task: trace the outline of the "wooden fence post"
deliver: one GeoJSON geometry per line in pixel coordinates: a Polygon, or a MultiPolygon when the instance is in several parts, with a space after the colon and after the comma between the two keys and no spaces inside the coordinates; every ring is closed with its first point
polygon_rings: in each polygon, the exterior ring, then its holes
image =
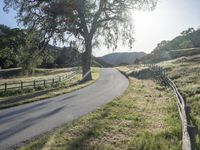
{"type": "Polygon", "coordinates": [[[34,79],[34,90],[36,87],[36,81],[34,79]]]}
{"type": "Polygon", "coordinates": [[[44,80],[44,88],[46,84],[46,80],[44,80]]]}
{"type": "Polygon", "coordinates": [[[52,84],[54,84],[54,77],[52,80],[52,84]]]}
{"type": "Polygon", "coordinates": [[[21,89],[23,89],[23,81],[21,81],[21,89]]]}
{"type": "Polygon", "coordinates": [[[7,83],[5,83],[5,91],[7,91],[7,83]]]}
{"type": "Polygon", "coordinates": [[[59,82],[61,82],[61,77],[59,75],[59,82]]]}

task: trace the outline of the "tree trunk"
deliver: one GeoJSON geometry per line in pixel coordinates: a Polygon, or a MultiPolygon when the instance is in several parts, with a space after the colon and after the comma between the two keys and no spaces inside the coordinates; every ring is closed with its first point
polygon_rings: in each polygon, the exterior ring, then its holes
{"type": "Polygon", "coordinates": [[[92,47],[92,40],[88,39],[86,39],[85,42],[85,52],[82,53],[82,74],[83,78],[82,82],[86,82],[87,81],[92,80],[91,67],[91,63],[92,47]]]}

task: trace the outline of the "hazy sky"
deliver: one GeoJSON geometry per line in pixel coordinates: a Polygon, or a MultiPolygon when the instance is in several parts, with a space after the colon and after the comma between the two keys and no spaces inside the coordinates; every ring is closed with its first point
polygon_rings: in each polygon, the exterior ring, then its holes
{"type": "MultiPolygon", "coordinates": [[[[156,9],[150,12],[149,11],[141,12],[136,12],[133,14],[135,29],[135,40],[134,46],[132,50],[123,46],[119,46],[119,48],[114,52],[133,51],[143,51],[148,53],[152,51],[160,41],[165,40],[169,40],[180,34],[180,32],[190,27],[194,27],[195,28],[200,27],[200,0],[159,0],[156,9]]],[[[17,24],[14,18],[16,12],[12,11],[8,14],[7,14],[2,11],[3,1],[4,0],[0,0],[0,24],[5,24],[11,27],[16,27],[17,24]]],[[[101,50],[97,50],[93,53],[97,56],[103,55],[112,52],[112,50],[106,50],[105,48],[101,48],[101,50]]]]}

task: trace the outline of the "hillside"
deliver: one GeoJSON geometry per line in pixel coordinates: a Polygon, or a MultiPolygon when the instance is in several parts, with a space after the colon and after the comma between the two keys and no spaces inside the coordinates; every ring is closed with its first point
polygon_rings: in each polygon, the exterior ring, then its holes
{"type": "Polygon", "coordinates": [[[200,54],[200,29],[194,30],[196,29],[190,28],[186,30],[180,33],[182,34],[169,41],[164,40],[157,44],[157,45],[153,51],[149,54],[143,57],[140,61],[143,63],[153,63],[162,62],[160,61],[175,59],[184,56],[190,56],[200,54]]]}
{"type": "Polygon", "coordinates": [[[143,52],[124,52],[120,53],[114,53],[106,55],[102,57],[100,57],[98,58],[109,64],[115,65],[124,64],[134,64],[134,62],[138,59],[143,58],[141,57],[145,56],[145,53],[143,52]]]}
{"type": "Polygon", "coordinates": [[[167,51],[163,51],[157,52],[156,53],[152,52],[151,54],[148,54],[141,58],[140,62],[145,63],[156,63],[168,60],[170,60],[185,56],[186,57],[200,54],[200,48],[189,48],[187,49],[179,49],[167,51]]]}

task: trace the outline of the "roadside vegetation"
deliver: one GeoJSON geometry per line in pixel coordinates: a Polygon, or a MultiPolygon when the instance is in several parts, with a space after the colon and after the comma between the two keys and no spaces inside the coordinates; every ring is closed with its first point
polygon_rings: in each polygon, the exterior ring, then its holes
{"type": "MultiPolygon", "coordinates": [[[[81,80],[80,73],[81,75],[81,70],[77,67],[75,68],[55,69],[34,69],[37,73],[31,76],[27,76],[21,75],[4,78],[0,81],[0,99],[9,97],[14,96],[23,95],[28,93],[32,93],[36,91],[41,91],[41,90],[57,88],[67,84],[70,85],[72,81],[71,80],[75,79],[75,83],[81,80]],[[79,77],[79,79],[75,78],[79,77]]],[[[8,72],[12,72],[20,69],[7,69],[7,71],[0,71],[0,73],[2,72],[6,74],[8,72]]]]}
{"type": "Polygon", "coordinates": [[[22,150],[39,149],[67,149],[71,150],[74,149],[78,150],[101,149],[122,149],[145,150],[177,150],[181,149],[181,125],[178,114],[174,97],[170,90],[157,84],[151,80],[139,80],[135,78],[130,78],[130,85],[124,94],[111,102],[100,108],[96,111],[89,114],[59,128],[48,134],[41,136],[23,147],[22,150]]]}
{"type": "MultiPolygon", "coordinates": [[[[199,114],[200,106],[200,59],[200,55],[195,55],[195,53],[191,53],[191,56],[185,57],[180,57],[176,59],[165,61],[163,61],[159,63],[156,64],[160,66],[165,70],[167,76],[171,78],[176,84],[181,94],[185,100],[187,105],[190,107],[190,124],[194,126],[195,127],[194,131],[195,137],[195,143],[196,149],[200,149],[200,112],[199,114]]],[[[126,65],[128,66],[124,66],[118,67],[123,71],[129,73],[133,71],[138,71],[145,68],[144,65],[126,65]]],[[[179,54],[184,53],[179,50],[175,50],[179,52],[179,54]]],[[[193,49],[191,49],[187,51],[193,51],[193,49]]]]}
{"type": "Polygon", "coordinates": [[[94,67],[93,69],[92,67],[93,80],[80,84],[79,82],[82,78],[81,72],[75,75],[69,80],[67,80],[63,82],[59,85],[58,86],[48,87],[45,89],[39,89],[42,91],[38,92],[36,90],[32,89],[30,94],[25,94],[17,96],[5,98],[0,98],[0,109],[11,107],[24,104],[27,103],[29,103],[41,100],[53,97],[67,93],[74,91],[87,86],[93,83],[99,78],[100,74],[100,69],[96,67],[94,67]]]}
{"type": "Polygon", "coordinates": [[[184,57],[174,60],[159,63],[159,65],[163,67],[168,75],[170,77],[174,80],[178,87],[178,88],[186,101],[186,102],[191,108],[191,114],[190,119],[191,117],[191,122],[195,127],[196,139],[196,143],[197,149],[200,149],[200,101],[200,56],[195,56],[195,55],[191,57],[184,57]]]}
{"type": "Polygon", "coordinates": [[[61,76],[66,73],[71,71],[72,68],[56,68],[52,69],[38,68],[34,68],[33,71],[34,73],[30,75],[24,75],[22,72],[22,68],[14,68],[10,69],[4,69],[0,70],[0,84],[7,83],[16,83],[20,81],[27,81],[38,80],[46,78],[51,78],[57,76],[61,76]]]}

